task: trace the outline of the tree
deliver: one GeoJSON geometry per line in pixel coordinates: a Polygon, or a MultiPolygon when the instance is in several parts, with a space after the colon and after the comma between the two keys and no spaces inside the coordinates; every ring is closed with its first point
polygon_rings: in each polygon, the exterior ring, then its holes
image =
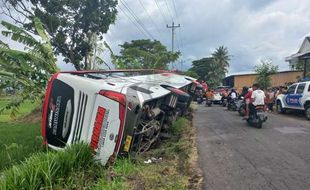
{"type": "Polygon", "coordinates": [[[230,59],[228,53],[228,49],[226,47],[222,46],[219,46],[212,54],[213,60],[217,66],[217,73],[221,79],[225,78],[225,75],[228,71],[229,63],[230,59]]]}
{"type": "Polygon", "coordinates": [[[52,74],[58,71],[56,64],[56,59],[54,56],[50,42],[39,19],[35,17],[33,21],[35,26],[36,31],[39,35],[40,39],[34,37],[23,29],[7,22],[3,21],[0,23],[8,30],[3,30],[2,33],[4,36],[9,37],[13,40],[23,44],[25,47],[24,51],[13,49],[11,47],[0,40],[0,66],[1,86],[3,87],[10,88],[17,91],[22,91],[22,93],[17,93],[16,95],[0,112],[6,109],[12,109],[12,117],[15,114],[20,104],[26,100],[33,100],[43,98],[47,81],[52,74]]]}
{"type": "Polygon", "coordinates": [[[305,73],[305,77],[310,77],[310,60],[308,59],[298,59],[298,61],[295,68],[293,69],[304,71],[306,69],[305,73]]]}
{"type": "Polygon", "coordinates": [[[262,89],[266,89],[270,87],[271,87],[271,75],[276,73],[278,70],[278,66],[272,64],[272,62],[268,61],[261,61],[261,64],[255,66],[255,71],[258,75],[256,79],[256,82],[260,85],[262,89]]]}
{"type": "Polygon", "coordinates": [[[117,68],[121,68],[134,69],[132,68],[141,69],[167,69],[169,63],[177,60],[180,55],[180,52],[173,53],[167,50],[165,46],[161,44],[161,42],[156,40],[152,41],[148,39],[142,39],[140,40],[134,40],[130,42],[126,42],[120,46],[121,48],[120,55],[113,56],[113,61],[117,68]]]}
{"type": "Polygon", "coordinates": [[[20,24],[25,28],[34,32],[36,32],[33,21],[33,17],[38,17],[41,21],[44,27],[51,38],[51,43],[54,48],[55,54],[64,56],[64,61],[67,63],[72,63],[77,70],[86,69],[90,68],[89,54],[93,54],[94,49],[92,41],[102,40],[102,35],[108,31],[110,24],[114,23],[116,18],[117,10],[116,11],[117,0],[35,0],[3,0],[3,13],[12,18],[15,22],[20,24]],[[18,13],[14,15],[12,12],[18,13]]]}
{"type": "Polygon", "coordinates": [[[184,75],[186,75],[197,79],[201,77],[196,73],[196,72],[192,70],[187,70],[189,71],[184,72],[184,75]]]}
{"type": "Polygon", "coordinates": [[[197,79],[206,81],[210,88],[217,86],[221,84],[222,78],[217,74],[216,70],[218,70],[217,67],[219,65],[215,64],[215,63],[212,57],[206,57],[208,58],[203,58],[199,60],[196,60],[192,62],[192,67],[188,70],[196,73],[200,77],[197,79]]]}
{"type": "Polygon", "coordinates": [[[188,70],[194,72],[198,75],[200,80],[203,80],[212,88],[221,84],[224,77],[228,70],[229,64],[229,57],[227,48],[223,46],[221,46],[215,50],[210,57],[203,58],[192,62],[192,67],[188,70]]]}

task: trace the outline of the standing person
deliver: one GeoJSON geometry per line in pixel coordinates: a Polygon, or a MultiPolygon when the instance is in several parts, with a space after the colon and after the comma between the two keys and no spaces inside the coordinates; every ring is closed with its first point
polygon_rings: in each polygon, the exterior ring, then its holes
{"type": "Polygon", "coordinates": [[[273,108],[274,102],[275,93],[273,92],[271,88],[270,87],[267,91],[266,96],[266,104],[269,112],[273,112],[273,108]]]}
{"type": "Polygon", "coordinates": [[[201,84],[205,90],[206,91],[208,91],[209,87],[208,89],[208,84],[204,81],[202,81],[201,84]]]}
{"type": "Polygon", "coordinates": [[[275,99],[276,98],[281,94],[283,94],[283,88],[284,87],[280,86],[275,95],[275,99]]]}

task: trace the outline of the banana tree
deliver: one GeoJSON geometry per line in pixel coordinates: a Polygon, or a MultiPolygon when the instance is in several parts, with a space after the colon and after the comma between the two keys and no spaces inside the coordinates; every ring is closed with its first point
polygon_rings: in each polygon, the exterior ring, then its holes
{"type": "Polygon", "coordinates": [[[19,42],[24,48],[24,50],[12,49],[9,44],[7,44],[0,40],[0,74],[2,86],[13,88],[19,92],[6,106],[0,109],[0,113],[6,109],[12,109],[11,116],[14,117],[21,103],[22,103],[26,100],[32,100],[34,101],[43,98],[46,84],[51,75],[59,70],[56,65],[56,59],[53,53],[51,44],[39,19],[35,17],[33,20],[37,35],[34,35],[26,31],[22,28],[7,22],[3,21],[0,23],[7,29],[2,31],[2,35],[7,37],[14,41],[19,42]]]}

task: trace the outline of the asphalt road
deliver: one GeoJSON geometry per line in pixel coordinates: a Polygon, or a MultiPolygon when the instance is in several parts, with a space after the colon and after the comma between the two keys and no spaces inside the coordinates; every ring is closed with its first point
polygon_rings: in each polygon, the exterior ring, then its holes
{"type": "Polygon", "coordinates": [[[199,159],[199,164],[204,174],[204,189],[213,190],[221,190],[228,189],[239,190],[248,189],[253,190],[260,189],[264,190],[273,189],[284,190],[288,189],[297,190],[301,189],[306,190],[310,190],[310,121],[299,115],[288,115],[268,114],[268,121],[264,124],[262,129],[258,129],[248,126],[236,112],[231,112],[220,106],[205,107],[204,105],[199,105],[194,116],[193,124],[197,129],[197,139],[199,159]]]}

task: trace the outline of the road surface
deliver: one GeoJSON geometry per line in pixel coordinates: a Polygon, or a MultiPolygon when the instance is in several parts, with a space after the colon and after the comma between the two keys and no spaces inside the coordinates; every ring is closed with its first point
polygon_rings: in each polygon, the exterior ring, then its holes
{"type": "Polygon", "coordinates": [[[248,126],[236,112],[231,112],[220,106],[205,107],[204,105],[199,105],[194,116],[193,124],[197,129],[197,142],[199,157],[199,164],[204,174],[204,189],[213,190],[222,190],[226,189],[241,190],[246,189],[253,190],[260,189],[264,190],[273,189],[284,190],[288,189],[297,190],[301,189],[305,190],[310,189],[310,121],[299,115],[288,115],[268,114],[268,120],[264,125],[262,129],[258,129],[248,126]]]}

